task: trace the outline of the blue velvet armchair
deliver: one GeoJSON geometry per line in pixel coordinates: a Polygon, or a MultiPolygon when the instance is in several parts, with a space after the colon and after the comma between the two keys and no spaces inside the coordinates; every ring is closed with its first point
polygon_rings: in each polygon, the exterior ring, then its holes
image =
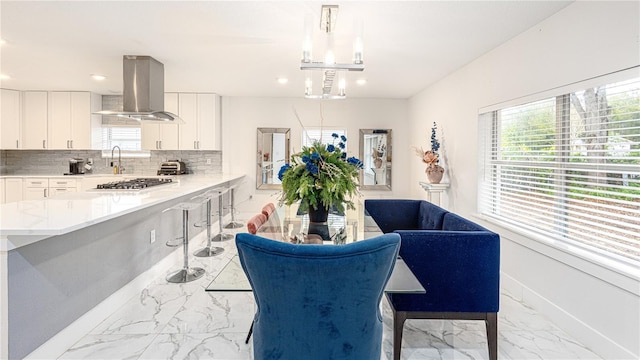
{"type": "Polygon", "coordinates": [[[486,325],[489,355],[490,360],[497,360],[497,315],[499,308],[499,284],[500,240],[498,235],[466,219],[426,201],[418,200],[365,200],[365,208],[384,233],[395,232],[401,236],[400,256],[426,289],[426,294],[386,294],[394,314],[394,360],[400,360],[403,327],[406,319],[449,319],[484,320],[486,325]]]}
{"type": "Polygon", "coordinates": [[[382,332],[382,317],[379,306],[384,289],[395,264],[400,244],[400,235],[389,234],[366,240],[345,245],[297,245],[276,241],[245,233],[240,233],[235,237],[241,263],[253,289],[257,307],[253,325],[253,337],[254,359],[309,360],[347,359],[360,360],[379,359],[381,354],[382,332]]]}

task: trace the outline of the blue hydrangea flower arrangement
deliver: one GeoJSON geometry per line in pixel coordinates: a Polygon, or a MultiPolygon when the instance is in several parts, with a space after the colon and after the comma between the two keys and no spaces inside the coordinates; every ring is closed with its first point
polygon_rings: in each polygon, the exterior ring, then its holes
{"type": "Polygon", "coordinates": [[[357,192],[359,173],[363,166],[362,162],[356,157],[348,157],[345,151],[347,138],[333,133],[333,143],[326,145],[316,141],[309,147],[303,147],[301,152],[292,155],[289,163],[281,167],[278,176],[282,183],[282,194],[279,202],[288,205],[304,200],[316,210],[320,207],[329,208],[334,207],[339,211],[344,211],[345,207],[349,209],[354,209],[354,205],[351,199],[357,192]]]}

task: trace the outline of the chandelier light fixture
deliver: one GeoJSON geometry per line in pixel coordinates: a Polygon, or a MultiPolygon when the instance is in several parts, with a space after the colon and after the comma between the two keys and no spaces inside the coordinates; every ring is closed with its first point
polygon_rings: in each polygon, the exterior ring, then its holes
{"type": "Polygon", "coordinates": [[[312,61],[312,47],[311,28],[309,18],[305,22],[305,38],[303,44],[302,57],[300,69],[306,71],[305,86],[305,98],[310,99],[346,99],[346,84],[345,73],[348,71],[364,71],[363,54],[363,47],[361,33],[361,29],[357,29],[357,33],[354,42],[353,63],[336,63],[333,42],[333,30],[335,29],[339,6],[337,5],[322,5],[321,11],[320,28],[327,36],[327,47],[323,61],[312,61]],[[312,71],[318,71],[322,71],[322,89],[321,93],[313,94],[313,88],[312,71]],[[338,89],[337,94],[332,94],[333,83],[337,80],[338,84],[338,89]]]}

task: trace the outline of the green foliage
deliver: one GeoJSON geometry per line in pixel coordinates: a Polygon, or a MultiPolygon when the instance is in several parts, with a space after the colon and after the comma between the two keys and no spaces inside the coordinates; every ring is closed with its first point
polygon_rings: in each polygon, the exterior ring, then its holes
{"type": "MultiPolygon", "coordinates": [[[[501,156],[503,160],[530,161],[553,161],[555,154],[555,113],[553,109],[546,107],[527,109],[517,115],[517,121],[513,121],[503,125],[502,132],[501,145],[502,149],[501,156]]],[[[516,118],[515,113],[510,116],[516,118]]]]}
{"type": "Polygon", "coordinates": [[[291,155],[291,163],[284,166],[280,172],[283,188],[280,200],[283,204],[290,205],[304,199],[316,210],[320,206],[327,208],[334,206],[341,212],[345,210],[345,206],[350,209],[354,209],[354,205],[351,199],[357,192],[359,173],[362,163],[354,157],[346,158],[346,154],[341,150],[341,146],[325,145],[319,142],[315,142],[311,147],[303,147],[301,152],[291,155]]]}

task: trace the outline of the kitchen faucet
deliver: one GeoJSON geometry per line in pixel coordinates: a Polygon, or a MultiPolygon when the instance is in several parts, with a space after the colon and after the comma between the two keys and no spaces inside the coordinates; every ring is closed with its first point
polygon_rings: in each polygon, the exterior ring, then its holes
{"type": "Polygon", "coordinates": [[[113,146],[111,156],[111,165],[113,168],[113,161],[114,151],[117,147],[118,151],[118,164],[116,168],[115,166],[114,173],[115,174],[123,174],[121,173],[125,170],[124,169],[121,165],[121,149],[120,147],[116,145],[117,146],[113,146]]]}

